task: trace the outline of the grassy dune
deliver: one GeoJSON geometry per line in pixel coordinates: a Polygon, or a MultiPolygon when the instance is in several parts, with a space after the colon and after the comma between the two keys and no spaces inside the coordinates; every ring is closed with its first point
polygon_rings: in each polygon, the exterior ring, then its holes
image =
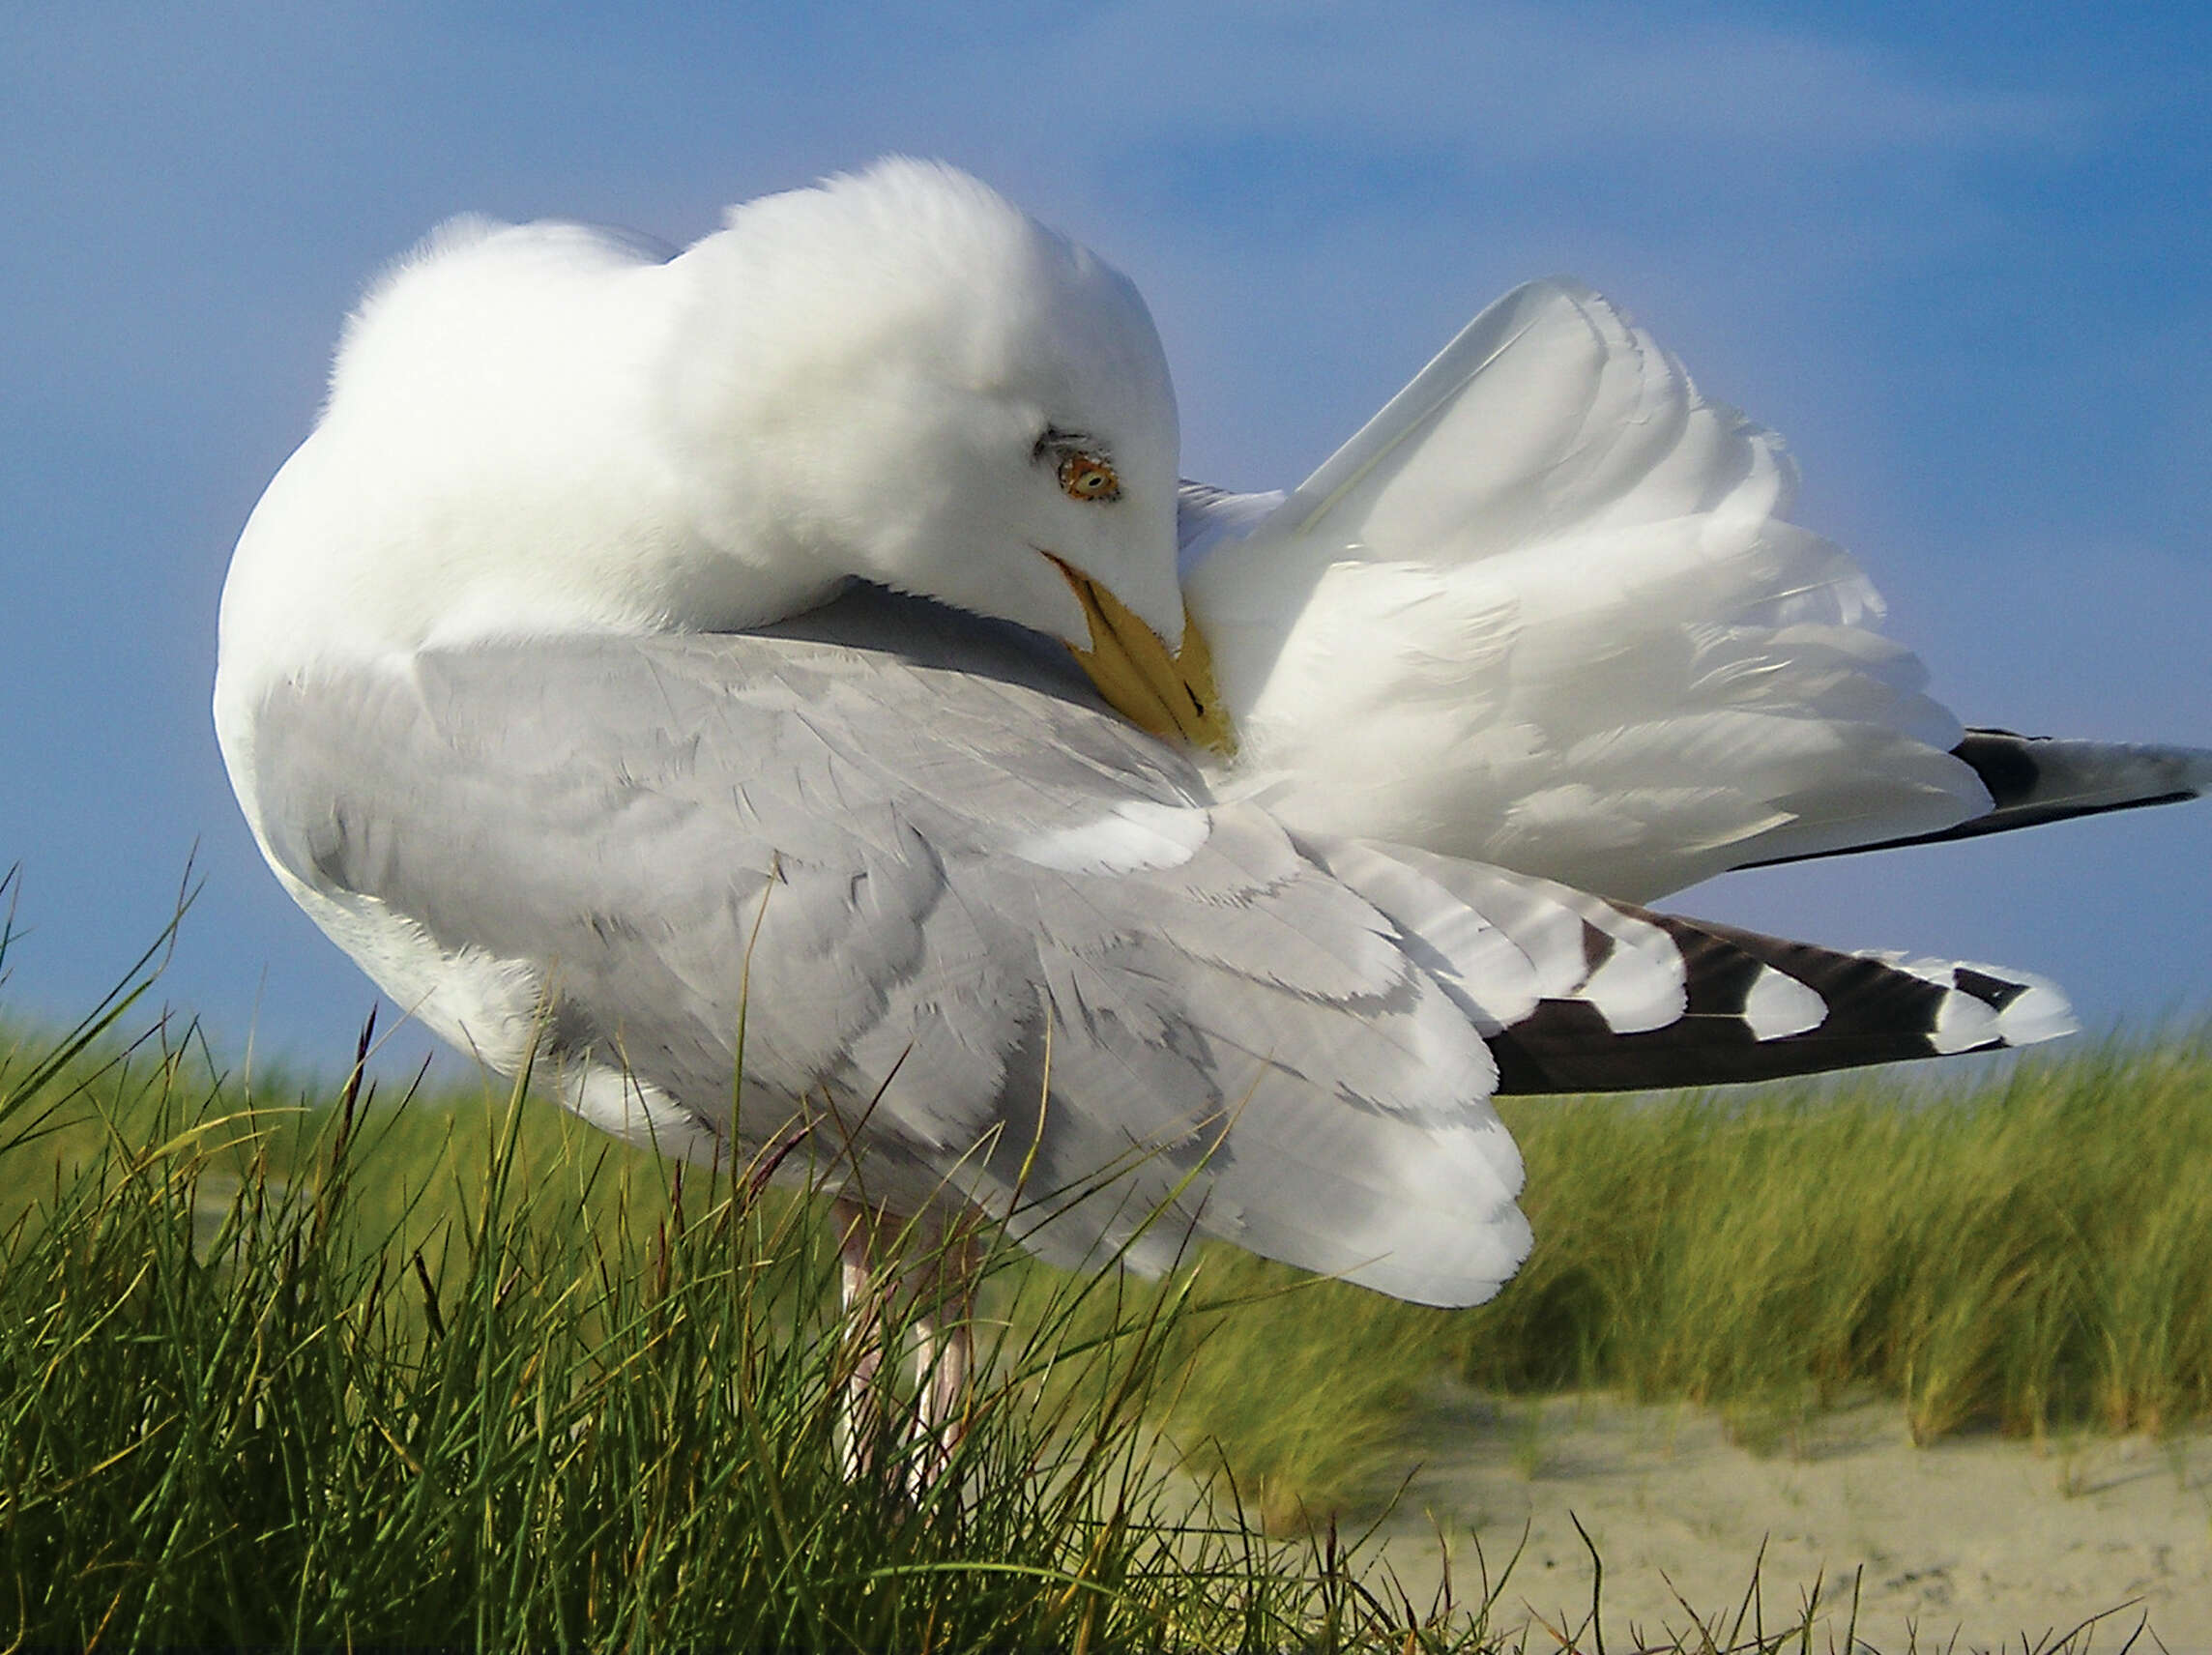
{"type": "Polygon", "coordinates": [[[1386,1494],[1407,1397],[1441,1371],[1508,1390],[1595,1385],[1718,1406],[1754,1439],[1844,1397],[1893,1396],[1922,1440],[1976,1423],[2030,1434],[2065,1424],[2168,1431],[2212,1408],[2212,1044],[2201,1035],[2021,1065],[1997,1080],[1878,1075],[1846,1085],[1710,1097],[1519,1103],[1538,1249],[1508,1292],[1477,1312],[1431,1313],[1220,1251],[1161,1285],[1068,1278],[999,1256],[983,1301],[990,1356],[957,1474],[915,1495],[896,1425],[859,1482],[838,1475],[837,1401],[861,1341],[832,1311],[831,1267],[816,1207],[693,1173],[674,1202],[665,1170],[548,1108],[499,1093],[377,1099],[265,1074],[247,1089],[166,1027],[123,1045],[129,1008],[112,1005],[73,1033],[0,1033],[0,1629],[33,1644],[1006,1648],[1499,1648],[1478,1604],[1405,1604],[1347,1563],[1324,1524],[1289,1550],[1263,1541],[1231,1505],[1197,1515],[1157,1430],[1278,1534],[1386,1494]]]}
{"type": "Polygon", "coordinates": [[[1440,1370],[1502,1392],[1610,1388],[1641,1401],[1683,1399],[1719,1408],[1754,1445],[1780,1440],[1811,1412],[1870,1394],[1896,1400],[1919,1442],[1970,1427],[2033,1437],[2063,1427],[2165,1433],[2212,1413],[2212,1034],[2200,1031],[2148,1043],[2087,1045],[1989,1074],[1922,1066],[1804,1086],[1640,1098],[1506,1099],[1506,1113],[1528,1165],[1525,1204],[1538,1237],[1528,1263],[1494,1302],[1468,1312],[1434,1313],[1225,1253],[1200,1266],[1213,1294],[1275,1295],[1214,1321],[1194,1316],[1181,1336],[1205,1340],[1176,1428],[1209,1435],[1273,1521],[1373,1495],[1402,1454],[1389,1436],[1403,1398],[1440,1370]],[[1322,1412],[1300,1414],[1252,1375],[1276,1375],[1322,1412]]]}
{"type": "Polygon", "coordinates": [[[1939,1071],[1736,1099],[1669,1100],[1637,1109],[1585,1099],[1515,1113],[1530,1163],[1530,1211],[1544,1239],[1513,1291],[1457,1324],[1458,1356],[1470,1378],[1509,1387],[1570,1380],[1616,1385],[1641,1398],[1670,1397],[1785,1412],[1824,1406],[1862,1386],[1898,1400],[1920,1442],[1977,1423],[2026,1436],[2080,1422],[2156,1433],[2201,1417],[2212,1405],[2212,1047],[2201,1032],[2155,1046],[2110,1045],[2021,1064],[1996,1081],[1947,1082],[1939,1071]]]}

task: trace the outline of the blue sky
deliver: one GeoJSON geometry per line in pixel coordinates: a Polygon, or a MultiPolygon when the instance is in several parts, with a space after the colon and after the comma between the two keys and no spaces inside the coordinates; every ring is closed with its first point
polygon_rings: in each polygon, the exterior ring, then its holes
{"type": "MultiPolygon", "coordinates": [[[[962,163],[1128,271],[1151,301],[1179,380],[1189,475],[1246,488],[1294,483],[1497,292],[1536,274],[1578,274],[1657,331],[1708,391],[1785,433],[1806,473],[1797,518],[1853,547],[1892,600],[1891,628],[1930,660],[1937,693],[1968,719],[2046,732],[2212,742],[2212,12],[2163,7],[1279,4],[1258,5],[739,6],[112,5],[12,6],[0,19],[0,855],[23,870],[7,1003],[48,1013],[82,1009],[160,928],[194,846],[203,889],[161,992],[234,1050],[245,1040],[335,1067],[372,993],[261,868],[223,782],[207,711],[217,599],[230,545],[266,480],[311,423],[335,330],[366,276],[451,212],[595,218],[684,242],[713,227],[722,205],[902,149],[962,163]]],[[[1675,900],[1684,909],[1843,945],[1887,945],[2025,965],[2060,977],[2096,1026],[2212,1009],[2212,805],[1720,882],[1675,900]]]]}

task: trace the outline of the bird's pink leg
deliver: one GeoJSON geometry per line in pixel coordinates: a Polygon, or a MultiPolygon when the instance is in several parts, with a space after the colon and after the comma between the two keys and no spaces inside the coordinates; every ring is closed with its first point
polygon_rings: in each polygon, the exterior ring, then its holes
{"type": "MultiPolygon", "coordinates": [[[[915,1357],[917,1439],[910,1475],[917,1493],[941,1476],[966,1429],[965,1408],[974,1357],[972,1321],[979,1247],[965,1218],[948,1228],[933,1214],[926,1214],[911,1225],[914,1242],[926,1250],[922,1262],[906,1267],[892,1289],[916,1311],[911,1323],[915,1357]]],[[[840,1197],[831,1208],[839,1238],[842,1296],[850,1336],[857,1344],[839,1413],[840,1451],[846,1477],[856,1480],[868,1468],[883,1434],[882,1400],[876,1384],[884,1358],[886,1292],[880,1276],[879,1249],[886,1234],[896,1235],[906,1223],[882,1209],[840,1197]]]]}
{"type": "Polygon", "coordinates": [[[839,1239],[842,1301],[851,1334],[859,1344],[845,1385],[838,1422],[842,1465],[847,1481],[858,1480],[871,1462],[881,1431],[881,1409],[875,1382],[883,1358],[883,1296],[874,1285],[874,1237],[882,1214],[848,1199],[838,1198],[831,1208],[839,1239]]]}
{"type": "Polygon", "coordinates": [[[912,1474],[918,1490],[942,1476],[967,1429],[966,1407],[974,1361],[973,1321],[979,1248],[970,1226],[956,1219],[950,1233],[935,1236],[921,1288],[928,1295],[926,1311],[917,1319],[916,1377],[920,1436],[912,1474]]]}

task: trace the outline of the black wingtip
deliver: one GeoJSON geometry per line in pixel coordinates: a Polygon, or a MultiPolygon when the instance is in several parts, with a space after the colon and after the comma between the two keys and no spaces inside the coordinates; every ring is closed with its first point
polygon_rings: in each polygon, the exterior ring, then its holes
{"type": "Polygon", "coordinates": [[[1683,957],[1687,1004],[1684,1015],[1661,1029],[1616,1034],[1586,1002],[1545,1001],[1529,1015],[1488,1040],[1499,1067],[1499,1092],[1520,1094],[1659,1089],[1761,1081],[1901,1060],[2004,1049],[2072,1032],[2074,1025],[2062,995],[2035,977],[1982,966],[1842,952],[1675,916],[1632,911],[1667,932],[1683,957]]]}
{"type": "Polygon", "coordinates": [[[1963,840],[2052,823],[2192,800],[2212,790],[2212,750],[2032,737],[1995,728],[1972,728],[1950,754],[1972,769],[1993,798],[1993,809],[1979,817],[1932,832],[1886,838],[1826,850],[1747,861],[1738,868],[1765,867],[1840,856],[1963,840]]]}

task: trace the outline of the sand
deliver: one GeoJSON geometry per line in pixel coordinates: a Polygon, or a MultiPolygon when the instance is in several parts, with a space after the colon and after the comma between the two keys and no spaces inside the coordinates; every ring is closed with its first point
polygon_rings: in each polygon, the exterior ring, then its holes
{"type": "Polygon", "coordinates": [[[1708,1628],[1732,1622],[1762,1543],[1765,1623],[1769,1631],[1794,1620],[1815,1579],[1826,1578],[1815,1649],[1843,1649],[1855,1573],[1858,1637],[1886,1655],[1908,1648],[2037,1649],[2094,1614],[2131,1603],[2074,1646],[2117,1651],[2147,1614],[2149,1630],[2135,1648],[2212,1651],[2212,1435],[2158,1440],[2082,1434],[2037,1442],[1971,1435],[1915,1448],[1895,1404],[1868,1404],[1790,1426],[1775,1421],[1729,1421],[1694,1408],[1635,1408],[1598,1397],[1528,1402],[1440,1391],[1425,1408],[1417,1437],[1427,1454],[1380,1534],[1380,1554],[1419,1602],[1436,1587],[1441,1565],[1438,1525],[1450,1549],[1456,1597],[1480,1597],[1477,1541],[1494,1579],[1527,1533],[1526,1548],[1498,1604],[1503,1621],[1518,1626],[1532,1613],[1568,1630],[1588,1618],[1592,1564],[1569,1516],[1579,1517],[1605,1560],[1603,1627],[1609,1651],[1635,1648],[1635,1632],[1691,1627],[1677,1591],[1708,1628]]]}

